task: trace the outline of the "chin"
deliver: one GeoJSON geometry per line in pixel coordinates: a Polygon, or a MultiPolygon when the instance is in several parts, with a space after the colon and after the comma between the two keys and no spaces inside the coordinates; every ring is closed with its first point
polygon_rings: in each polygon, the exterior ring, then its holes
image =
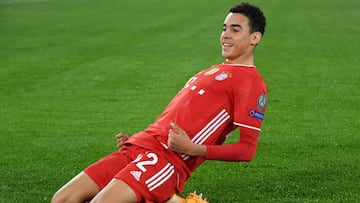
{"type": "Polygon", "coordinates": [[[231,58],[231,55],[227,54],[222,54],[223,57],[227,60],[231,60],[232,56],[231,58]]]}
{"type": "Polygon", "coordinates": [[[230,54],[225,53],[227,52],[222,52],[222,56],[225,58],[231,57],[230,56],[230,54]]]}

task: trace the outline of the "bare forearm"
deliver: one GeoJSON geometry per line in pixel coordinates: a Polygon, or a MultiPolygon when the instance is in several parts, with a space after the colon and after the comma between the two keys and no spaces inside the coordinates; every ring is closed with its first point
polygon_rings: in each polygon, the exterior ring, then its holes
{"type": "Polygon", "coordinates": [[[205,157],[207,152],[207,147],[206,145],[194,144],[190,146],[189,147],[186,151],[182,152],[184,154],[192,156],[201,156],[205,157]]]}

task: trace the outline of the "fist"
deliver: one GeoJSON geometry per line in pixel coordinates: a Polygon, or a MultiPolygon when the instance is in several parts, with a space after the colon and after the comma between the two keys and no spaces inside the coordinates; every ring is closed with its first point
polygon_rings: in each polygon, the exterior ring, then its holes
{"type": "Polygon", "coordinates": [[[169,129],[168,138],[168,147],[172,150],[179,153],[185,154],[189,151],[188,150],[193,144],[187,134],[184,130],[174,123],[170,123],[171,128],[169,129]]]}
{"type": "Polygon", "coordinates": [[[120,151],[121,150],[125,142],[125,141],[129,139],[129,135],[121,133],[120,133],[116,135],[117,143],[117,147],[120,151]]]}

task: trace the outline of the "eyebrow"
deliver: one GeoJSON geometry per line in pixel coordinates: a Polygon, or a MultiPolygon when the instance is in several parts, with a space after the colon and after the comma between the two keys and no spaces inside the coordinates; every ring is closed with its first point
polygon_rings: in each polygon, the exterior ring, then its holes
{"type": "MultiPolygon", "coordinates": [[[[244,27],[239,24],[231,24],[230,27],[234,27],[232,28],[237,27],[242,28],[244,27]]],[[[225,24],[223,24],[223,26],[228,26],[225,24]]]]}

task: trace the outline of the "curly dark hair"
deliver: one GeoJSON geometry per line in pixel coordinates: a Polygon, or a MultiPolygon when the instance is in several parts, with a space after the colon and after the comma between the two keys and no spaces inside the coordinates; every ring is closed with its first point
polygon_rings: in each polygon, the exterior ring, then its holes
{"type": "Polygon", "coordinates": [[[237,13],[245,15],[249,20],[250,32],[250,33],[257,32],[261,32],[262,35],[264,35],[266,23],[266,19],[262,11],[256,6],[250,4],[246,2],[243,2],[239,4],[234,6],[235,7],[230,8],[229,12],[233,13],[237,13]]]}

